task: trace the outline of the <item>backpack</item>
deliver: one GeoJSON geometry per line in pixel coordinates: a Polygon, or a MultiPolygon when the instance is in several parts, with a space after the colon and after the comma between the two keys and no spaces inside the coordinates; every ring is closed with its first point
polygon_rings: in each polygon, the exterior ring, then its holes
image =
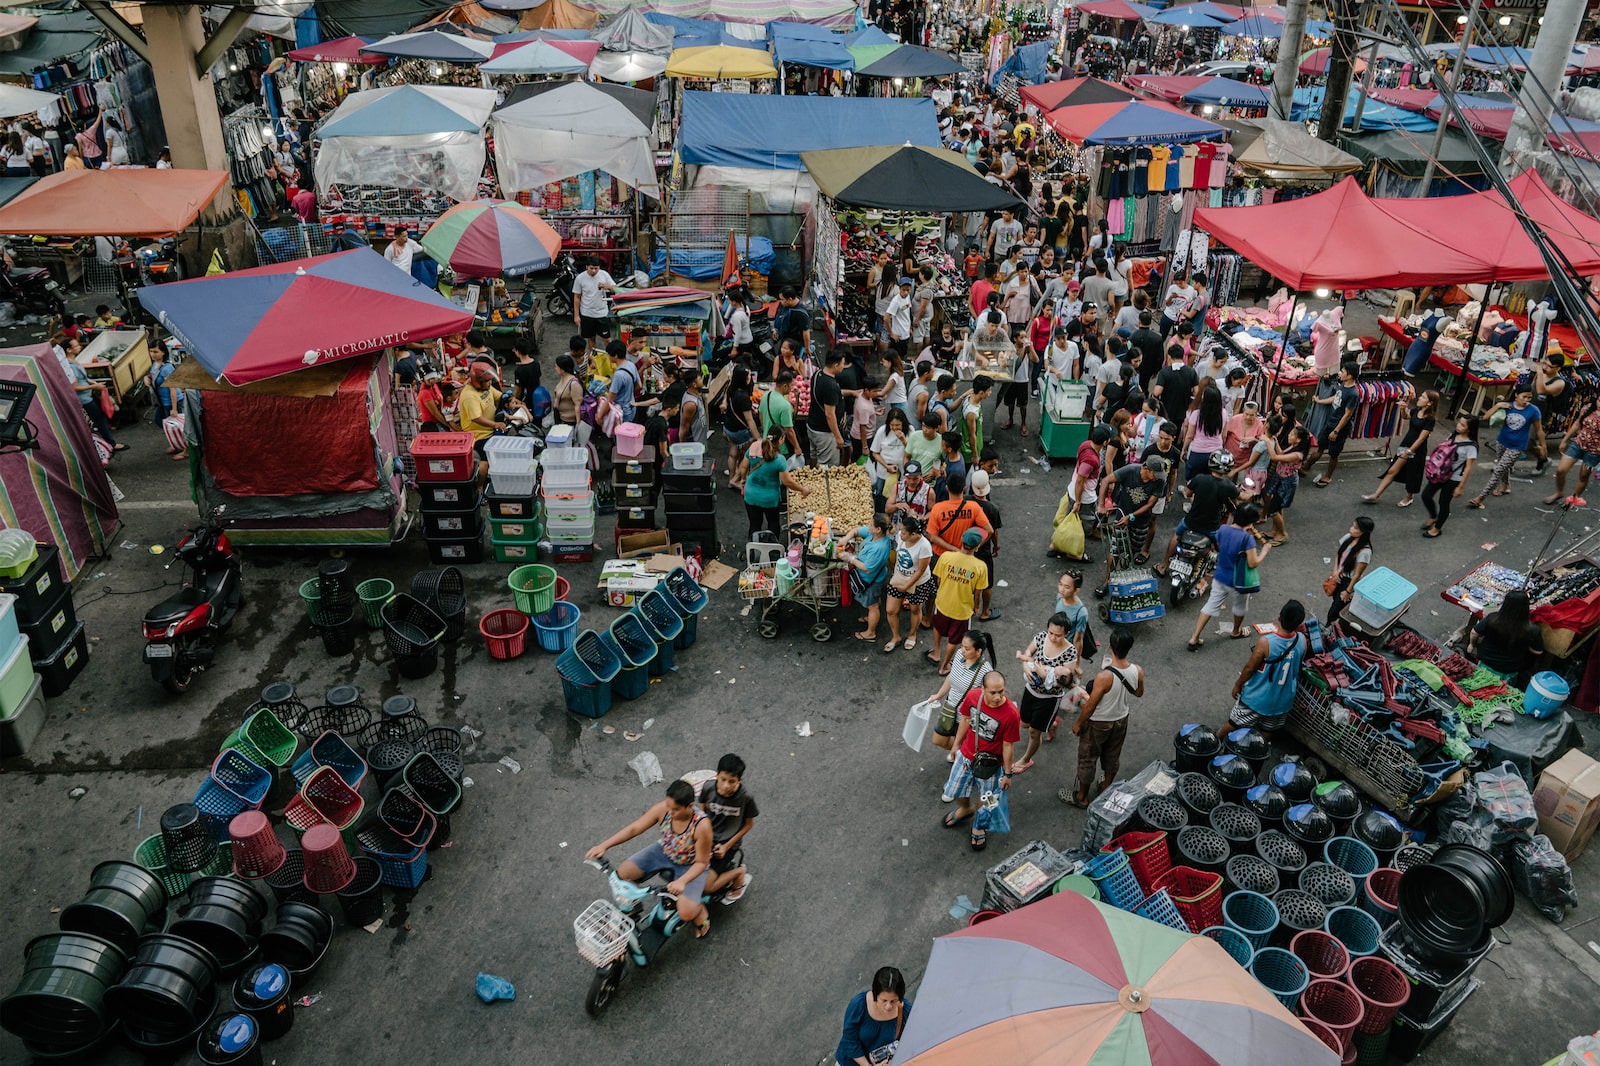
{"type": "Polygon", "coordinates": [[[1452,479],[1457,453],[1457,441],[1452,437],[1440,443],[1429,456],[1424,467],[1424,477],[1430,484],[1444,485],[1452,479]]]}

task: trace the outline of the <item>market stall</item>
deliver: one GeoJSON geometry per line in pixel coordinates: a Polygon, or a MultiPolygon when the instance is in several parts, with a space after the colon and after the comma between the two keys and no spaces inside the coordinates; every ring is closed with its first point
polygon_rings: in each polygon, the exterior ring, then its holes
{"type": "Polygon", "coordinates": [[[887,252],[895,265],[908,261],[935,265],[935,295],[949,313],[966,299],[966,287],[952,257],[945,250],[946,221],[951,213],[998,210],[1020,205],[1018,197],[986,181],[959,154],[941,149],[889,145],[801,153],[800,159],[821,193],[813,215],[817,228],[813,259],[814,291],[834,309],[838,332],[845,337],[872,337],[874,330],[872,296],[866,285],[867,272],[879,251],[887,252]]]}
{"type": "Polygon", "coordinates": [[[320,145],[313,167],[324,217],[345,212],[390,216],[387,227],[400,223],[419,228],[449,206],[449,200],[466,201],[477,197],[487,155],[483,129],[495,104],[496,94],[488,89],[441,86],[400,85],[349,94],[318,129],[320,145]]]}

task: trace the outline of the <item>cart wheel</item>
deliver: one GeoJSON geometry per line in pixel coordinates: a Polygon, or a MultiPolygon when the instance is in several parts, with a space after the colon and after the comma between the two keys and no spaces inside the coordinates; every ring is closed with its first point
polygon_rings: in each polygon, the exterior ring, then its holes
{"type": "Polygon", "coordinates": [[[1100,603],[1097,608],[1099,616],[1103,622],[1110,622],[1110,616],[1109,606],[1104,603],[1100,603]]]}
{"type": "Polygon", "coordinates": [[[819,622],[813,625],[810,630],[812,638],[818,642],[828,642],[831,638],[832,632],[831,628],[828,624],[819,622]]]}
{"type": "Polygon", "coordinates": [[[768,620],[762,620],[758,625],[758,632],[763,638],[770,639],[777,638],[779,627],[776,621],[768,620]]]}

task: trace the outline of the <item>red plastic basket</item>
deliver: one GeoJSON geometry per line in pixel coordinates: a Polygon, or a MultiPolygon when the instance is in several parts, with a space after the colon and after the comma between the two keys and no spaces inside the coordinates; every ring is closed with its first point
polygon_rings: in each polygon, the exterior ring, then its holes
{"type": "Polygon", "coordinates": [[[1323,930],[1302,930],[1291,938],[1289,950],[1303,961],[1315,979],[1343,980],[1350,964],[1350,959],[1347,949],[1337,938],[1323,930]]]}
{"type": "Polygon", "coordinates": [[[1339,1037],[1341,1050],[1348,1048],[1354,1034],[1364,1015],[1364,1005],[1354,989],[1342,982],[1324,979],[1310,981],[1301,996],[1299,1006],[1300,1015],[1320,1022],[1339,1037]]]}
{"type": "Polygon", "coordinates": [[[514,609],[499,609],[486,613],[480,622],[480,632],[484,637],[491,657],[501,660],[515,659],[524,653],[529,623],[529,617],[514,609]]]}
{"type": "Polygon", "coordinates": [[[1159,877],[1151,889],[1151,893],[1165,888],[1191,932],[1197,933],[1205,929],[1223,924],[1222,909],[1222,875],[1185,866],[1175,866],[1159,877]]]}
{"type": "Polygon", "coordinates": [[[555,600],[560,601],[568,601],[570,590],[570,583],[563,577],[558,576],[555,583],[554,596],[555,600]]]}
{"type": "MultiPolygon", "coordinates": [[[[1149,896],[1159,887],[1155,882],[1170,869],[1170,856],[1166,831],[1133,831],[1114,838],[1101,849],[1104,853],[1120,848],[1124,851],[1141,889],[1149,896]]],[[[1212,924],[1221,924],[1220,919],[1212,924]]]]}
{"type": "Polygon", "coordinates": [[[1387,1028],[1395,1015],[1409,999],[1411,984],[1405,973],[1389,960],[1374,955],[1353,960],[1346,978],[1359,997],[1365,1009],[1365,1015],[1357,1027],[1359,1033],[1376,1035],[1387,1028]]]}
{"type": "Polygon", "coordinates": [[[1306,1028],[1330,1049],[1342,1055],[1345,1049],[1341,1045],[1340,1035],[1320,1021],[1302,1016],[1301,1021],[1306,1028]]]}
{"type": "Polygon", "coordinates": [[[328,824],[341,831],[352,825],[361,814],[363,802],[359,793],[348,785],[333,766],[323,766],[318,768],[308,779],[298,794],[290,799],[285,808],[285,820],[294,828],[304,832],[320,824],[328,824]]]}

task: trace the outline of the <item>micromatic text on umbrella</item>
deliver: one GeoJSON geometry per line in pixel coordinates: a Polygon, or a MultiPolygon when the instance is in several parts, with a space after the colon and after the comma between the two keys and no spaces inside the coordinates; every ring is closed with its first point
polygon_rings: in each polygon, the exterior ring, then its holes
{"type": "Polygon", "coordinates": [[[409,338],[409,331],[402,331],[317,350],[308,350],[302,360],[309,366],[324,358],[332,359],[361,353],[389,348],[407,342],[409,338]]]}

